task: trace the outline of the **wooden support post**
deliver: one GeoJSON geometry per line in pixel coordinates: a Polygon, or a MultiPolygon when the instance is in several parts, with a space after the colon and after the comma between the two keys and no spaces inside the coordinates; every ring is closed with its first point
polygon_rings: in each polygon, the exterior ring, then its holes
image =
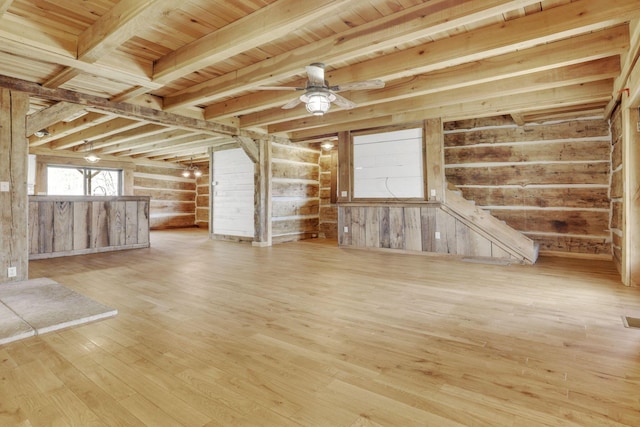
{"type": "Polygon", "coordinates": [[[352,191],[351,184],[352,156],[350,133],[347,131],[343,131],[338,133],[338,184],[337,182],[338,189],[337,202],[349,202],[352,197],[351,193],[352,191]]]}
{"type": "Polygon", "coordinates": [[[12,281],[26,280],[28,276],[28,204],[27,187],[28,145],[25,133],[26,116],[28,111],[29,100],[26,94],[5,89],[0,89],[0,262],[0,283],[12,281]],[[15,267],[16,277],[8,277],[8,267],[15,267]]]}
{"type": "Polygon", "coordinates": [[[446,185],[444,163],[444,142],[442,122],[439,117],[434,119],[426,119],[423,126],[424,132],[426,156],[425,173],[427,186],[426,187],[427,194],[425,195],[427,200],[445,202],[445,191],[446,185]]]}
{"type": "Polygon", "coordinates": [[[622,282],[628,286],[640,286],[640,133],[637,128],[640,119],[637,105],[630,106],[628,101],[623,100],[622,120],[623,126],[623,164],[624,184],[623,203],[624,207],[622,255],[622,282]]]}
{"type": "Polygon", "coordinates": [[[271,188],[272,166],[272,145],[270,140],[263,139],[258,141],[259,153],[259,160],[255,165],[255,194],[254,198],[255,202],[254,216],[255,226],[255,232],[253,245],[263,247],[272,246],[272,196],[271,188]]]}

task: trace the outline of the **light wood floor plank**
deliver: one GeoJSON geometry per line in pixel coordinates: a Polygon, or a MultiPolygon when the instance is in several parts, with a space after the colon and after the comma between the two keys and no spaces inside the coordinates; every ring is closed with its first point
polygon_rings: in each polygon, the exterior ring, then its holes
{"type": "Polygon", "coordinates": [[[312,240],[259,248],[244,244],[209,240],[205,231],[193,229],[152,232],[150,248],[30,262],[30,278],[48,277],[120,311],[117,317],[0,346],[0,424],[5,425],[41,425],[46,416],[62,425],[309,426],[345,427],[416,426],[636,426],[640,425],[640,330],[623,328],[621,315],[640,317],[640,288],[624,288],[612,262],[542,258],[534,266],[496,266],[433,257],[341,249],[332,241],[312,240]]]}

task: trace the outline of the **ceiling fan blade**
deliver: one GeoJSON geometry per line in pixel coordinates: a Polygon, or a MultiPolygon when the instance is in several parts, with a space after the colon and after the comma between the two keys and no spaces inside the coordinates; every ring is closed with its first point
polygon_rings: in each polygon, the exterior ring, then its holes
{"type": "Polygon", "coordinates": [[[281,107],[283,109],[290,109],[295,107],[301,103],[303,101],[299,98],[296,98],[281,107]]]}
{"type": "Polygon", "coordinates": [[[356,107],[358,105],[353,102],[337,94],[334,94],[335,98],[333,102],[337,105],[342,108],[349,109],[356,107]]]}
{"type": "Polygon", "coordinates": [[[313,86],[324,86],[325,82],[325,71],[324,73],[325,65],[322,63],[313,63],[306,67],[306,70],[310,84],[313,86]]]}
{"type": "Polygon", "coordinates": [[[337,92],[342,91],[353,90],[374,89],[383,88],[386,84],[381,80],[369,80],[365,81],[359,81],[346,83],[330,87],[331,90],[337,92]]]}
{"type": "Polygon", "coordinates": [[[258,90],[285,90],[290,91],[303,90],[306,88],[298,87],[277,86],[258,86],[253,89],[258,90]]]}

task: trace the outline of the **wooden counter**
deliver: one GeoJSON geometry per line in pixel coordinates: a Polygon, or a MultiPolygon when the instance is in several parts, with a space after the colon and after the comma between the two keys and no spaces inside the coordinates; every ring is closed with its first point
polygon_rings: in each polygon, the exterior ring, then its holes
{"type": "Polygon", "coordinates": [[[150,198],[145,196],[128,196],[112,197],[90,196],[29,196],[29,260],[127,249],[149,247],[149,212],[150,198]]]}

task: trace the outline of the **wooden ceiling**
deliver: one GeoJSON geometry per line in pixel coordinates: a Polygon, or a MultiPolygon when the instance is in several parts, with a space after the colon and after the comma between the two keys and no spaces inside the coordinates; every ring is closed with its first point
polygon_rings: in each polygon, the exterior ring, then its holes
{"type": "Polygon", "coordinates": [[[295,141],[316,141],[334,136],[339,130],[368,128],[441,117],[446,121],[508,114],[518,123],[593,115],[608,117],[623,89],[622,84],[638,57],[640,5],[637,0],[501,0],[465,1],[443,0],[136,0],[0,0],[0,86],[31,93],[31,109],[27,124],[31,152],[43,154],[81,153],[89,140],[102,156],[180,162],[206,160],[208,147],[236,143],[236,136],[255,137],[261,133],[287,137],[295,141]],[[281,106],[299,95],[292,91],[256,91],[259,85],[305,86],[305,66],[315,62],[326,63],[326,79],[332,84],[371,79],[383,79],[386,88],[340,93],[359,105],[349,111],[333,106],[324,117],[309,116],[303,105],[285,111],[281,106]],[[49,136],[36,137],[34,131],[47,128],[49,136]]]}

